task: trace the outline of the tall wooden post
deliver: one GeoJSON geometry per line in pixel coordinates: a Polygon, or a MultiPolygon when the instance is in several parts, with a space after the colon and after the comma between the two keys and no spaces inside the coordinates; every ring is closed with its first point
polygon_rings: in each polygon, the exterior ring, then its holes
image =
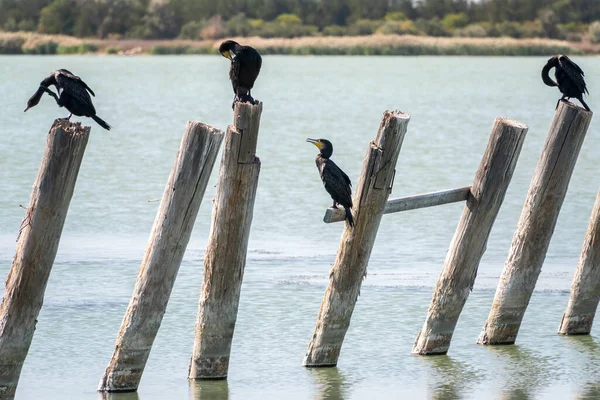
{"type": "Polygon", "coordinates": [[[486,249],[487,241],[512,177],[528,128],[524,125],[508,119],[498,118],[494,124],[488,145],[475,176],[471,191],[445,260],[441,275],[438,279],[424,325],[417,338],[412,353],[422,355],[447,354],[457,321],[474,284],[479,263],[486,249]]]}
{"type": "Polygon", "coordinates": [[[578,265],[571,288],[571,293],[568,305],[561,322],[558,333],[563,335],[586,334],[590,333],[598,304],[600,300],[600,190],[598,192],[587,231],[578,265]]]}
{"type": "Polygon", "coordinates": [[[236,103],[234,111],[234,125],[228,127],[221,162],[216,196],[214,202],[210,236],[204,260],[204,274],[195,329],[195,338],[189,371],[189,379],[218,379],[227,377],[230,353],[236,320],[246,258],[247,248],[260,169],[260,160],[255,156],[262,104],[252,105],[245,103],[236,103]]]}
{"type": "Polygon", "coordinates": [[[306,367],[336,366],[345,335],[349,327],[351,316],[357,300],[381,219],[393,182],[395,167],[410,117],[406,114],[396,111],[385,111],[375,142],[370,143],[364,162],[353,200],[353,214],[355,218],[355,225],[353,229],[346,224],[341,239],[336,259],[330,273],[330,281],[322,302],[314,334],[303,362],[306,367]]]}
{"type": "Polygon", "coordinates": [[[570,103],[561,101],[558,107],[528,192],[524,207],[519,220],[502,276],[499,283],[488,319],[478,340],[478,344],[513,344],[516,339],[524,313],[527,307],[543,264],[547,251],[579,152],[592,117],[592,113],[570,103]]]}
{"type": "Polygon", "coordinates": [[[4,297],[0,309],[0,399],[12,398],[15,394],[21,370],[29,349],[43,301],[46,286],[58,248],[62,231],[89,136],[90,127],[82,127],[80,123],[71,123],[62,119],[56,119],[48,134],[45,151],[19,235],[16,248],[16,254],[6,282],[4,297]]]}
{"type": "Polygon", "coordinates": [[[130,391],[137,390],[153,343],[163,318],[174,283],[191,234],[198,211],[216,159],[224,132],[196,121],[188,123],[156,216],[149,241],[140,268],[134,292],[123,320],[117,339],[113,355],[100,382],[98,391],[130,391]]]}

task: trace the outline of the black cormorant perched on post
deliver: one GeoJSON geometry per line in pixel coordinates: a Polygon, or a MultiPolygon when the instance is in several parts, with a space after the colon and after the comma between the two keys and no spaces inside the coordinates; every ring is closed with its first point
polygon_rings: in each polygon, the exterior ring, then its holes
{"type": "Polygon", "coordinates": [[[578,99],[588,112],[590,109],[583,99],[583,94],[589,93],[584,80],[584,73],[578,65],[572,61],[565,55],[558,55],[549,59],[547,63],[543,68],[541,74],[543,82],[548,86],[557,86],[563,95],[556,104],[562,100],[573,97],[578,99]],[[556,82],[551,79],[549,75],[549,70],[554,67],[555,71],[556,82]]]}
{"type": "Polygon", "coordinates": [[[69,120],[72,115],[90,117],[105,129],[110,130],[111,127],[103,120],[97,116],[90,95],[95,96],[94,92],[87,85],[80,77],[76,76],[66,69],[60,69],[55,71],[41,82],[39,88],[35,93],[28,101],[26,111],[38,104],[44,92],[52,96],[60,107],[65,107],[71,114],[65,119],[69,120]],[[48,88],[53,84],[57,89],[58,95],[48,88]]]}
{"type": "Polygon", "coordinates": [[[319,170],[322,181],[326,190],[331,196],[333,200],[333,207],[336,208],[338,204],[342,205],[345,210],[346,219],[351,227],[355,226],[351,211],[352,205],[352,196],[351,183],[350,179],[330,158],[333,152],[333,147],[331,142],[325,139],[309,139],[306,141],[314,144],[320,151],[316,158],[316,165],[319,170]]]}
{"type": "Polygon", "coordinates": [[[250,102],[252,105],[257,103],[251,95],[251,90],[262,66],[262,59],[259,53],[253,48],[249,46],[243,46],[232,40],[222,42],[219,48],[219,52],[225,57],[231,60],[229,75],[235,96],[232,106],[233,107],[236,101],[245,102],[250,102]]]}

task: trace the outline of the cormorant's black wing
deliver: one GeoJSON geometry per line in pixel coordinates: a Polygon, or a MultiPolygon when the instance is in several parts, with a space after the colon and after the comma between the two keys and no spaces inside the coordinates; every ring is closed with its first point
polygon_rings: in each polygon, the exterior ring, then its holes
{"type": "Polygon", "coordinates": [[[331,160],[326,160],[324,166],[321,170],[321,177],[324,184],[325,188],[335,201],[345,207],[352,207],[352,194],[348,176],[331,160]]]}
{"type": "Polygon", "coordinates": [[[581,93],[588,93],[584,79],[584,73],[578,65],[572,61],[565,55],[560,55],[558,58],[559,65],[567,74],[581,93]]]}
{"type": "Polygon", "coordinates": [[[262,64],[262,59],[259,53],[254,48],[247,46],[242,46],[237,58],[240,64],[238,71],[238,75],[239,85],[246,88],[251,89],[260,71],[262,64]]]}
{"type": "Polygon", "coordinates": [[[78,81],[91,95],[95,97],[95,93],[93,91],[80,77],[75,75],[69,71],[65,69],[59,69],[60,74],[65,76],[75,81],[78,81]]]}
{"type": "Polygon", "coordinates": [[[90,89],[80,78],[75,76],[67,70],[58,70],[55,76],[57,84],[68,95],[77,100],[81,109],[85,109],[90,115],[95,115],[96,112],[89,94],[86,90],[90,89]]]}

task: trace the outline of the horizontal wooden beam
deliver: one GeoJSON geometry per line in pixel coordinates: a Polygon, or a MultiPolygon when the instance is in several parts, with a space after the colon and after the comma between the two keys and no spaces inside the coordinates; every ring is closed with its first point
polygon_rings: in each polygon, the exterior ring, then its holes
{"type": "MultiPolygon", "coordinates": [[[[471,186],[458,188],[409,196],[389,200],[386,205],[383,213],[386,214],[423,208],[458,202],[462,201],[466,201],[469,195],[471,186]]],[[[332,208],[328,208],[323,219],[325,223],[339,222],[344,220],[345,214],[342,208],[336,209],[332,208]]]]}

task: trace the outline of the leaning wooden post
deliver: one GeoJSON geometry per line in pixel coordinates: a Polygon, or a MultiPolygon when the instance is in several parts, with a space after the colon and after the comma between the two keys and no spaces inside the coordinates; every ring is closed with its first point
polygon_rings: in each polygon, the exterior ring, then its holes
{"type": "Polygon", "coordinates": [[[471,191],[445,260],[441,275],[438,279],[424,325],[415,342],[412,353],[422,355],[447,354],[457,321],[474,284],[479,263],[486,249],[487,241],[509,185],[528,129],[525,125],[508,119],[498,118],[494,124],[488,145],[475,176],[471,191]]]}
{"type": "Polygon", "coordinates": [[[262,104],[252,105],[245,103],[236,103],[234,113],[234,125],[228,127],[221,162],[216,196],[214,201],[210,237],[204,259],[204,272],[195,330],[195,340],[189,370],[189,379],[218,379],[227,377],[230,353],[236,319],[246,258],[247,248],[260,169],[260,160],[255,156],[262,104]]]}
{"type": "Polygon", "coordinates": [[[585,238],[583,247],[576,272],[571,287],[571,293],[568,305],[561,322],[558,333],[563,335],[586,334],[590,334],[596,310],[600,299],[600,190],[597,195],[585,238]]]}
{"type": "Polygon", "coordinates": [[[45,151],[18,238],[15,257],[6,282],[4,297],[0,309],[0,398],[5,399],[14,397],[22,367],[28,352],[42,305],[46,286],[58,248],[62,231],[89,136],[90,127],[82,127],[80,123],[71,123],[62,119],[56,119],[48,134],[45,151]]]}
{"type": "Polygon", "coordinates": [[[336,366],[345,335],[348,329],[355,304],[358,298],[362,281],[366,274],[367,265],[386,203],[391,190],[397,160],[410,118],[406,113],[385,111],[375,142],[370,143],[364,162],[353,200],[353,213],[355,220],[354,229],[345,224],[336,259],[330,273],[330,281],[322,302],[314,334],[303,362],[306,367],[336,366]]]}
{"type": "Polygon", "coordinates": [[[172,289],[193,228],[196,217],[216,159],[223,136],[223,132],[207,125],[195,121],[188,122],[157,213],[144,257],[142,261],[133,295],[119,331],[114,352],[99,385],[98,391],[132,391],[137,390],[153,343],[163,318],[172,289]]]}
{"type": "Polygon", "coordinates": [[[519,220],[502,276],[499,283],[488,319],[478,340],[478,344],[511,344],[515,342],[522,319],[532,294],[543,263],[580,149],[593,114],[570,103],[561,101],[558,107],[532,180],[521,216],[519,220]]]}

